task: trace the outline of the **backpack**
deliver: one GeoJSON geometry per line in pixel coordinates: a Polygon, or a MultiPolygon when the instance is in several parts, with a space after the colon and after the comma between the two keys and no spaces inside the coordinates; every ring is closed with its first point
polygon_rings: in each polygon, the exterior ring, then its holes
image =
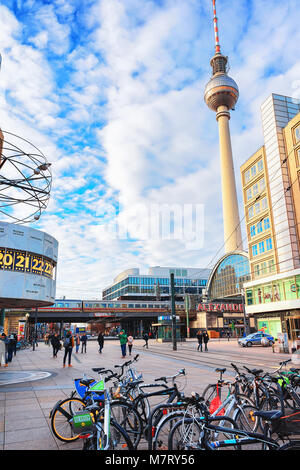
{"type": "Polygon", "coordinates": [[[71,339],[70,337],[66,337],[63,344],[64,348],[68,348],[71,344],[71,339]]]}

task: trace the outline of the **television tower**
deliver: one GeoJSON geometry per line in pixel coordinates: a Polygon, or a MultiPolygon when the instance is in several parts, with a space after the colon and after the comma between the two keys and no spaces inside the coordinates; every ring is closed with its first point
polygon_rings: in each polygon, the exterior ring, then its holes
{"type": "Polygon", "coordinates": [[[238,86],[232,78],[228,76],[228,58],[221,53],[220,48],[218,26],[218,22],[216,14],[216,0],[212,0],[213,4],[215,41],[215,53],[210,62],[212,69],[212,76],[205,89],[204,98],[206,103],[211,110],[215,111],[219,129],[219,139],[221,166],[222,190],[223,209],[224,231],[225,253],[242,250],[242,241],[236,187],[229,125],[230,110],[234,108],[239,96],[238,86]]]}

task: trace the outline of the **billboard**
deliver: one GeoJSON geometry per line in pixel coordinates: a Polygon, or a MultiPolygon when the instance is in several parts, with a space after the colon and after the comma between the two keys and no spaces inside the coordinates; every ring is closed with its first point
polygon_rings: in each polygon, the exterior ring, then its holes
{"type": "Polygon", "coordinates": [[[56,286],[56,270],[58,251],[58,244],[57,240],[47,233],[34,229],[4,222],[0,222],[0,308],[30,307],[45,306],[53,304],[55,300],[56,286]]]}

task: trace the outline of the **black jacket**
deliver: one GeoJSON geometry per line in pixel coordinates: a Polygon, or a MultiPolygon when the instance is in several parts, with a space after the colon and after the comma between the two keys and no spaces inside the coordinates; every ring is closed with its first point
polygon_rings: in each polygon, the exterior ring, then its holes
{"type": "Polygon", "coordinates": [[[196,335],[198,342],[199,343],[201,344],[203,340],[203,334],[201,333],[196,335]]]}
{"type": "Polygon", "coordinates": [[[209,339],[209,337],[208,333],[203,333],[203,339],[204,343],[208,343],[209,339]]]}

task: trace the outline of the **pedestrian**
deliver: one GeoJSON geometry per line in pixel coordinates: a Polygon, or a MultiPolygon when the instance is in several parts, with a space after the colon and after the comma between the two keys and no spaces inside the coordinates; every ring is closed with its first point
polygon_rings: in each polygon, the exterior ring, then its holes
{"type": "Polygon", "coordinates": [[[145,344],[142,346],[145,347],[148,349],[148,342],[149,336],[147,332],[145,334],[144,332],[143,339],[145,340],[145,344]]]}
{"type": "Polygon", "coordinates": [[[201,331],[202,330],[198,330],[197,334],[196,335],[198,342],[198,344],[197,351],[199,351],[199,348],[202,353],[202,345],[203,339],[203,335],[201,331]]]}
{"type": "Polygon", "coordinates": [[[65,367],[66,359],[68,355],[68,367],[72,367],[71,362],[71,358],[74,345],[74,337],[73,337],[71,332],[69,331],[66,335],[63,345],[65,349],[65,351],[63,361],[63,367],[65,367]]]}
{"type": "Polygon", "coordinates": [[[5,338],[5,334],[3,333],[0,338],[0,367],[3,363],[4,368],[8,366],[7,362],[6,351],[5,338]]]}
{"type": "Polygon", "coordinates": [[[17,350],[18,337],[16,333],[13,334],[14,338],[14,349],[13,353],[14,351],[14,356],[16,356],[17,350]]]}
{"type": "Polygon", "coordinates": [[[125,358],[126,356],[126,352],[127,336],[124,329],[122,329],[119,334],[119,339],[121,348],[122,358],[125,358]]]}
{"type": "Polygon", "coordinates": [[[15,340],[13,334],[12,334],[6,339],[7,343],[7,362],[12,362],[13,355],[15,346],[15,340]]]}
{"type": "Polygon", "coordinates": [[[57,354],[60,349],[60,340],[58,335],[57,333],[53,335],[51,339],[51,343],[53,350],[53,357],[56,358],[57,356],[57,354]]]}
{"type": "Polygon", "coordinates": [[[209,336],[207,331],[205,330],[204,329],[203,336],[203,340],[205,347],[205,351],[208,351],[207,344],[209,340],[209,336]]]}
{"type": "Polygon", "coordinates": [[[104,346],[104,337],[102,333],[100,332],[97,339],[98,340],[99,350],[100,355],[102,352],[102,350],[104,346]]]}
{"type": "Polygon", "coordinates": [[[83,351],[86,353],[87,340],[87,336],[85,332],[81,337],[82,346],[81,353],[83,353],[83,351]]]}
{"type": "Polygon", "coordinates": [[[229,342],[230,336],[230,331],[228,328],[227,332],[227,336],[229,342]]]}
{"type": "Polygon", "coordinates": [[[133,344],[134,339],[131,333],[130,333],[127,339],[129,353],[130,357],[131,355],[133,344]]]}
{"type": "Polygon", "coordinates": [[[75,342],[76,354],[78,354],[80,346],[80,339],[79,334],[76,334],[75,337],[75,342]]]}

